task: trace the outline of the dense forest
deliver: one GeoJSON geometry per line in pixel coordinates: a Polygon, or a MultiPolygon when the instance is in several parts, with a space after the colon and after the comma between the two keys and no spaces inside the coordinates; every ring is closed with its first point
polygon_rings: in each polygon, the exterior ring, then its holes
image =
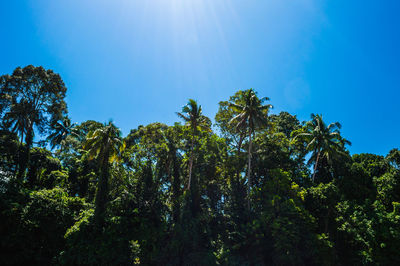
{"type": "Polygon", "coordinates": [[[324,121],[322,115],[312,114],[309,121],[299,121],[296,116],[285,112],[270,114],[273,102],[251,89],[238,91],[220,104],[212,125],[211,119],[203,115],[201,105],[191,98],[182,109],[177,107],[177,118],[174,126],[157,122],[135,128],[124,138],[114,122],[103,123],[90,120],[77,124],[70,120],[65,100],[67,89],[61,77],[53,71],[31,65],[0,76],[0,265],[313,265],[400,265],[400,151],[394,148],[385,156],[370,154],[350,154],[347,148],[351,143],[340,134],[341,124],[324,121]]]}

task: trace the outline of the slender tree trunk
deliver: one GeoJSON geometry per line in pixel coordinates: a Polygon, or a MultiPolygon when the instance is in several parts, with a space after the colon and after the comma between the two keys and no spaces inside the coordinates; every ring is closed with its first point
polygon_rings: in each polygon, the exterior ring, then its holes
{"type": "MultiPolygon", "coordinates": [[[[240,155],[240,152],[242,144],[244,138],[241,133],[240,138],[238,144],[237,155],[238,161],[239,162],[240,155]]],[[[239,176],[240,172],[239,163],[238,164],[237,163],[236,177],[236,181],[238,185],[239,183],[239,176]]]]}
{"type": "Polygon", "coordinates": [[[252,184],[251,179],[251,160],[252,154],[251,156],[252,140],[252,130],[250,126],[249,129],[249,140],[248,157],[248,169],[247,173],[248,185],[248,208],[250,211],[250,193],[252,184]]]}
{"type": "Polygon", "coordinates": [[[189,172],[188,181],[188,185],[187,189],[190,190],[191,182],[192,172],[194,157],[194,134],[192,137],[190,156],[189,163],[189,172]]]}
{"type": "Polygon", "coordinates": [[[16,165],[14,170],[14,174],[17,178],[17,180],[20,180],[20,176],[19,171],[20,173],[23,152],[22,149],[24,137],[24,134],[22,130],[20,140],[18,144],[17,153],[17,161],[15,163],[16,165]]]}
{"type": "Polygon", "coordinates": [[[29,164],[30,158],[30,151],[33,141],[33,128],[29,128],[25,137],[25,142],[26,142],[25,146],[25,151],[23,151],[19,154],[22,154],[22,156],[19,156],[19,168],[17,178],[20,182],[22,182],[24,178],[26,170],[29,164]]]}
{"type": "Polygon", "coordinates": [[[318,165],[319,160],[320,156],[320,150],[317,155],[316,162],[314,166],[314,170],[312,180],[313,184],[315,181],[315,176],[318,165]]]}
{"type": "Polygon", "coordinates": [[[172,183],[173,203],[173,207],[172,205],[173,213],[173,220],[174,224],[179,222],[180,213],[179,198],[181,194],[180,184],[179,173],[179,165],[177,161],[176,155],[176,151],[174,149],[173,154],[172,165],[173,169],[172,178],[172,183]]]}

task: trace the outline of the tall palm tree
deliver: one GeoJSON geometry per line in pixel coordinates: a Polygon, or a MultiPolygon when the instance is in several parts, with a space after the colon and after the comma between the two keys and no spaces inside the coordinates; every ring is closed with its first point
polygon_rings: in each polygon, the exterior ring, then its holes
{"type": "Polygon", "coordinates": [[[248,166],[247,170],[248,190],[248,208],[250,208],[250,192],[252,184],[251,179],[251,169],[252,147],[252,137],[254,133],[257,128],[265,126],[268,122],[268,111],[273,108],[271,104],[262,104],[270,99],[267,97],[261,98],[261,99],[257,97],[256,92],[252,89],[251,89],[244,92],[243,97],[243,104],[233,103],[235,102],[230,102],[229,106],[239,113],[231,119],[228,123],[235,123],[236,127],[238,131],[242,131],[247,128],[249,140],[248,151],[248,166]]]}
{"type": "Polygon", "coordinates": [[[340,130],[341,126],[339,122],[332,123],[327,126],[323,120],[321,115],[317,115],[311,114],[311,121],[307,122],[305,126],[305,132],[297,134],[294,139],[301,138],[307,143],[306,150],[312,153],[310,158],[308,162],[309,164],[314,163],[314,167],[312,179],[313,183],[315,180],[315,175],[319,165],[319,162],[324,158],[327,160],[328,164],[332,165],[332,159],[339,155],[344,153],[344,149],[346,144],[351,146],[351,142],[340,136],[340,130]]]}
{"type": "Polygon", "coordinates": [[[83,147],[87,152],[89,159],[97,158],[100,168],[100,177],[98,184],[95,202],[95,211],[94,218],[98,226],[102,226],[104,222],[105,207],[107,202],[108,193],[109,169],[111,163],[119,161],[121,157],[121,153],[125,147],[125,144],[122,140],[120,131],[111,121],[102,127],[90,132],[89,132],[83,147]]]}
{"type": "Polygon", "coordinates": [[[25,150],[20,149],[19,154],[19,166],[17,179],[22,181],[24,175],[30,158],[30,149],[33,143],[33,139],[34,135],[33,126],[40,121],[40,117],[32,105],[27,100],[23,99],[19,102],[13,101],[10,108],[9,112],[5,114],[4,119],[4,125],[8,128],[13,132],[20,136],[21,145],[25,137],[25,150]]]}
{"type": "Polygon", "coordinates": [[[58,121],[54,123],[54,127],[55,131],[47,137],[48,138],[46,139],[50,141],[51,149],[54,149],[54,147],[59,146],[64,147],[66,138],[73,132],[73,128],[75,127],[75,124],[72,124],[70,119],[68,117],[64,117],[62,121],[58,121]]]}
{"type": "Polygon", "coordinates": [[[202,109],[200,105],[198,105],[196,101],[190,98],[188,102],[183,108],[181,113],[177,112],[176,114],[185,121],[186,125],[190,127],[192,135],[190,147],[189,169],[188,180],[188,185],[187,189],[190,190],[191,181],[193,164],[194,158],[194,152],[195,138],[200,130],[205,130],[209,131],[211,122],[207,117],[202,114],[202,109]]]}

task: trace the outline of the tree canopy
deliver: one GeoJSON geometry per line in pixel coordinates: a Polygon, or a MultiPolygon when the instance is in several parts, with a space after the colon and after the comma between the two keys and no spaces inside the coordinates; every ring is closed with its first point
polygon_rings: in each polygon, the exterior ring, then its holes
{"type": "Polygon", "coordinates": [[[385,156],[373,154],[350,154],[346,147],[350,142],[340,133],[340,123],[329,123],[320,115],[311,115],[310,121],[302,121],[288,112],[270,113],[272,106],[267,97],[259,97],[254,89],[238,91],[228,99],[220,102],[214,125],[204,114],[200,104],[191,98],[177,115],[181,121],[168,125],[158,122],[133,128],[125,138],[113,122],[103,123],[91,120],[75,123],[69,118],[65,101],[66,87],[59,75],[42,67],[26,66],[0,78],[0,265],[397,265],[400,260],[400,151],[395,147],[385,156]]]}

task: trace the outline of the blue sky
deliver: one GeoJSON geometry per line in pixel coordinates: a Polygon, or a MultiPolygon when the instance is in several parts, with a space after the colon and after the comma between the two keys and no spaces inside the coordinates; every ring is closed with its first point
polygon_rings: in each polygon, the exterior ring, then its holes
{"type": "Polygon", "coordinates": [[[274,107],[273,113],[288,111],[302,120],[308,120],[311,113],[321,113],[327,122],[339,121],[342,125],[342,134],[354,144],[350,148],[352,153],[371,152],[385,155],[391,148],[400,146],[400,123],[398,107],[400,92],[400,1],[392,0],[374,1],[318,0],[118,0],[43,0],[22,1],[16,0],[0,2],[0,74],[11,73],[15,67],[31,64],[50,68],[61,75],[68,88],[67,102],[71,118],[76,122],[92,119],[104,122],[112,118],[126,135],[132,127],[157,121],[169,124],[179,121],[175,114],[191,98],[198,100],[207,116],[213,118],[218,108],[218,101],[226,100],[238,89],[256,88],[260,96],[269,96],[274,107]]]}

